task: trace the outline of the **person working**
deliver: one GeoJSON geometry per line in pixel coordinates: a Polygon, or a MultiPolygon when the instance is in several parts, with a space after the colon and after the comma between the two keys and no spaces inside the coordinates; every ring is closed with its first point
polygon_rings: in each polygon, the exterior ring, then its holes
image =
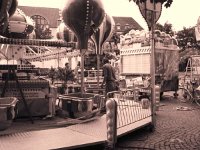
{"type": "Polygon", "coordinates": [[[65,75],[65,81],[67,84],[67,81],[74,81],[75,77],[75,73],[74,72],[70,67],[69,63],[65,63],[64,73],[65,75]]]}
{"type": "Polygon", "coordinates": [[[110,64],[108,58],[104,57],[106,58],[103,58],[103,61],[102,61],[104,65],[103,66],[103,78],[104,76],[103,81],[101,87],[103,87],[105,83],[105,86],[106,97],[108,92],[116,91],[118,90],[118,86],[116,80],[115,70],[113,66],[110,64]]]}

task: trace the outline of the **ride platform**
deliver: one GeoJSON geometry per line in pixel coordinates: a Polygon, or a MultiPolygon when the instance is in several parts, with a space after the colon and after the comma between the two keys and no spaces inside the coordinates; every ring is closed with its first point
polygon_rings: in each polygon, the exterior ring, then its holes
{"type": "MultiPolygon", "coordinates": [[[[94,120],[81,124],[77,124],[66,127],[63,127],[50,129],[31,131],[23,131],[11,133],[0,134],[0,150],[11,150],[15,149],[20,150],[29,150],[27,149],[36,150],[59,149],[74,149],[101,144],[106,144],[107,137],[106,120],[106,115],[104,115],[94,120]]],[[[117,135],[118,137],[126,134],[137,129],[147,125],[152,122],[151,121],[151,117],[147,117],[134,123],[127,126],[122,127],[117,130],[117,135]]]]}

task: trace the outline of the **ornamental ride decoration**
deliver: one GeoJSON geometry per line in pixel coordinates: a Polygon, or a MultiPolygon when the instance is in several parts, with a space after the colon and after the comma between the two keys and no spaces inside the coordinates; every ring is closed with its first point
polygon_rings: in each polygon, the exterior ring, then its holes
{"type": "Polygon", "coordinates": [[[110,39],[112,35],[114,28],[115,23],[114,22],[113,18],[107,14],[106,13],[104,19],[102,23],[99,27],[100,28],[96,29],[91,37],[91,38],[95,45],[97,57],[97,75],[98,73],[97,80],[97,85],[99,89],[99,77],[100,61],[100,54],[102,54],[102,46],[106,40],[110,39]]]}
{"type": "Polygon", "coordinates": [[[68,47],[75,48],[75,44],[74,42],[70,42],[68,43],[62,40],[48,40],[32,39],[28,39],[27,36],[32,34],[33,27],[33,23],[31,18],[25,15],[21,10],[17,10],[18,2],[17,0],[1,0],[0,3],[0,44],[24,45],[37,46],[42,46],[61,47],[68,47]],[[19,23],[19,25],[17,21],[21,22],[19,23]]]}
{"type": "Polygon", "coordinates": [[[103,21],[105,14],[105,13],[102,1],[98,0],[68,0],[65,6],[62,11],[62,15],[64,23],[74,32],[78,40],[78,48],[80,49],[81,55],[81,94],[85,93],[84,92],[84,56],[85,52],[88,48],[88,41],[91,36],[94,32],[101,24],[103,21]]]}
{"type": "Polygon", "coordinates": [[[79,45],[79,49],[87,49],[87,45],[89,37],[94,33],[94,30],[98,28],[101,24],[103,20],[105,14],[102,2],[99,0],[68,0],[63,10],[62,9],[62,14],[64,22],[75,34],[77,36],[79,45]]]}
{"type": "MultiPolygon", "coordinates": [[[[100,26],[104,19],[105,13],[102,1],[98,0],[68,0],[62,12],[62,17],[65,24],[71,31],[75,33],[78,43],[78,47],[81,53],[81,74],[82,78],[81,85],[81,93],[83,93],[84,83],[83,79],[84,65],[84,56],[85,52],[88,48],[88,43],[89,39],[96,29],[100,26]]],[[[2,33],[0,37],[0,44],[26,45],[43,46],[66,47],[75,47],[76,42],[68,42],[61,40],[56,41],[54,40],[48,40],[30,39],[26,39],[26,34],[29,34],[28,29],[35,27],[27,23],[26,15],[20,11],[16,11],[16,12],[16,16],[14,16],[13,22],[9,22],[14,24],[15,19],[20,19],[24,26],[20,26],[19,30],[24,37],[20,36],[12,37],[14,36],[6,35],[14,31],[16,31],[10,27],[18,27],[13,25],[8,26],[8,21],[9,23],[8,17],[11,19],[11,15],[14,15],[14,7],[15,11],[17,7],[17,0],[3,0],[0,4],[1,12],[2,12],[0,17],[1,29],[2,33]],[[6,34],[3,34],[5,29],[7,30],[6,34]],[[9,16],[8,16],[8,12],[10,12],[9,16]]]]}
{"type": "MultiPolygon", "coordinates": [[[[141,30],[141,31],[132,29],[134,30],[130,30],[127,34],[123,35],[120,36],[120,46],[122,49],[143,47],[150,46],[150,42],[151,42],[149,37],[151,36],[149,31],[141,30]]],[[[159,30],[155,30],[154,32],[156,48],[157,46],[162,47],[167,47],[176,49],[178,48],[178,44],[177,40],[173,37],[172,37],[168,34],[164,33],[166,32],[162,32],[159,30]]]]}
{"type": "Polygon", "coordinates": [[[28,16],[26,16],[24,12],[21,10],[17,8],[17,9],[13,15],[9,18],[8,25],[6,29],[6,32],[0,34],[2,35],[2,36],[10,38],[14,38],[25,39],[29,37],[29,34],[33,34],[35,26],[35,22],[28,16]]]}
{"type": "Polygon", "coordinates": [[[57,30],[57,31],[56,35],[57,39],[61,39],[67,42],[77,42],[77,39],[75,34],[73,33],[75,32],[73,32],[66,26],[64,22],[61,22],[58,27],[57,30]]]}
{"type": "Polygon", "coordinates": [[[101,49],[105,41],[111,38],[114,28],[115,24],[113,18],[107,14],[106,13],[104,19],[102,23],[99,27],[100,28],[96,29],[91,37],[91,38],[95,44],[96,48],[96,54],[100,54],[102,53],[101,49]]]}
{"type": "Polygon", "coordinates": [[[18,5],[18,1],[16,0],[1,0],[0,3],[0,32],[5,32],[6,29],[8,25],[9,17],[10,17],[14,14],[16,10],[18,5]]]}

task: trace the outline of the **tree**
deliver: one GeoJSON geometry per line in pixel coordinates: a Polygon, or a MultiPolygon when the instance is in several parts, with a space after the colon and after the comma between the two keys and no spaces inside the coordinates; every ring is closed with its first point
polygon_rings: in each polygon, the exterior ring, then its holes
{"type": "Polygon", "coordinates": [[[59,67],[56,71],[55,69],[55,79],[57,79],[63,82],[61,88],[60,86],[59,93],[61,94],[65,94],[65,92],[67,88],[68,81],[75,81],[75,76],[74,72],[70,69],[64,68],[59,67]]]}
{"type": "Polygon", "coordinates": [[[184,27],[183,30],[178,31],[175,35],[175,33],[172,29],[172,24],[168,23],[166,23],[163,25],[159,23],[156,23],[155,29],[157,30],[161,30],[159,31],[164,32],[172,36],[177,36],[176,37],[176,40],[177,38],[179,48],[184,51],[184,50],[188,48],[200,50],[200,42],[199,44],[196,40],[195,33],[195,27],[192,27],[188,28],[184,27]]]}
{"type": "Polygon", "coordinates": [[[200,42],[199,44],[196,40],[195,33],[195,27],[192,27],[188,28],[184,27],[183,30],[177,32],[176,37],[176,38],[178,41],[178,46],[183,50],[188,49],[186,48],[190,48],[200,50],[200,42]]]}
{"type": "MultiPolygon", "coordinates": [[[[161,2],[159,3],[165,4],[163,5],[167,8],[170,7],[173,1],[174,0],[154,0],[155,3],[161,2]]],[[[136,4],[141,3],[147,1],[145,0],[129,0],[129,2],[132,1],[136,3],[136,4]]],[[[154,1],[152,0],[151,0],[152,2],[154,1]]]]}
{"type": "Polygon", "coordinates": [[[115,33],[114,32],[109,42],[115,42],[113,43],[117,46],[118,43],[120,43],[120,38],[119,34],[115,33]]]}
{"type": "Polygon", "coordinates": [[[164,32],[170,35],[170,36],[174,36],[174,31],[172,29],[172,24],[168,23],[166,23],[163,25],[159,24],[161,23],[156,23],[155,29],[157,30],[161,30],[159,31],[164,32]]]}
{"type": "Polygon", "coordinates": [[[200,54],[200,42],[199,44],[196,40],[195,33],[195,27],[191,27],[189,28],[184,27],[183,30],[177,32],[176,37],[176,38],[178,41],[178,45],[181,50],[180,51],[179,57],[180,55],[179,71],[185,71],[186,66],[188,61],[188,58],[192,55],[196,55],[200,54]]]}

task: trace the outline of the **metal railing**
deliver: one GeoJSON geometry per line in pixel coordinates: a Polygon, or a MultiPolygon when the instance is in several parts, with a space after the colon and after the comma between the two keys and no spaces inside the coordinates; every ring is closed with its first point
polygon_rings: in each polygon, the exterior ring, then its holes
{"type": "Polygon", "coordinates": [[[148,119],[148,121],[143,121],[145,122],[141,123],[141,127],[143,126],[150,120],[149,124],[150,123],[154,120],[152,118],[153,114],[152,103],[147,95],[139,98],[138,94],[141,92],[138,88],[134,89],[126,89],[124,90],[111,92],[107,93],[106,111],[107,129],[107,138],[108,146],[112,148],[114,148],[115,144],[116,144],[118,132],[121,134],[121,132],[127,132],[131,131],[135,128],[134,124],[137,122],[142,121],[146,119],[148,119]]]}
{"type": "Polygon", "coordinates": [[[128,125],[146,118],[151,116],[152,115],[151,108],[150,100],[148,98],[144,98],[140,100],[138,98],[138,93],[136,90],[129,89],[122,91],[117,91],[108,93],[108,97],[110,97],[111,94],[117,103],[117,128],[120,128],[128,125]]]}

